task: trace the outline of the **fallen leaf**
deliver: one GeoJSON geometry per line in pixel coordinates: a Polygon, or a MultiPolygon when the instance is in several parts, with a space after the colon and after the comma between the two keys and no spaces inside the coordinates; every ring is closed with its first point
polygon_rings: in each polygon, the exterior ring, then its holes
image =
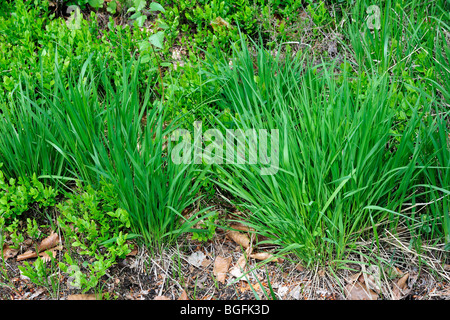
{"type": "MultiPolygon", "coordinates": [[[[248,256],[250,255],[253,249],[254,248],[250,247],[246,249],[246,250],[239,258],[235,265],[230,271],[229,273],[235,277],[238,278],[242,277],[245,271],[247,263],[248,256]]],[[[241,280],[246,280],[248,279],[241,278],[241,280]]]]}
{"type": "Polygon", "coordinates": [[[252,284],[252,288],[253,286],[254,290],[259,291],[261,291],[261,286],[262,286],[265,291],[265,287],[266,289],[267,287],[266,283],[261,283],[260,285],[259,281],[258,283],[252,284]]]}
{"type": "Polygon", "coordinates": [[[237,231],[230,230],[227,234],[228,237],[239,245],[245,248],[251,247],[250,246],[250,240],[247,235],[244,234],[237,231]]]}
{"type": "Polygon", "coordinates": [[[171,299],[165,296],[157,296],[152,300],[171,300],[171,299]]]}
{"type": "Polygon", "coordinates": [[[207,267],[211,264],[211,260],[207,258],[205,258],[202,262],[201,266],[206,268],[207,267]]]}
{"type": "Polygon", "coordinates": [[[190,264],[195,266],[196,267],[201,267],[203,262],[206,257],[206,255],[201,251],[196,251],[189,256],[187,260],[190,264]]]}
{"type": "Polygon", "coordinates": [[[366,284],[368,288],[373,290],[380,295],[381,291],[381,279],[380,270],[378,266],[374,265],[370,265],[367,269],[368,274],[364,277],[366,284]]]}
{"type": "Polygon", "coordinates": [[[33,244],[33,240],[31,239],[26,239],[22,244],[27,247],[31,246],[33,244]]]}
{"type": "Polygon", "coordinates": [[[134,249],[129,253],[128,252],[127,256],[136,256],[138,253],[138,249],[136,248],[134,249]]]}
{"type": "Polygon", "coordinates": [[[346,289],[346,296],[348,300],[377,300],[378,296],[375,292],[368,288],[367,287],[366,285],[359,282],[355,282],[355,284],[349,284],[345,287],[346,289]]]}
{"type": "Polygon", "coordinates": [[[2,250],[3,254],[2,258],[6,261],[10,258],[13,258],[18,254],[19,250],[11,248],[8,245],[4,244],[2,250]]]}
{"type": "MultiPolygon", "coordinates": [[[[43,258],[44,262],[50,261],[51,260],[49,254],[48,256],[47,252],[51,252],[54,258],[55,256],[56,258],[56,251],[58,250],[62,250],[62,246],[58,246],[48,250],[44,251],[39,253],[39,256],[44,257],[43,258]]],[[[16,261],[20,261],[33,258],[37,258],[38,256],[38,255],[35,251],[31,250],[30,250],[26,252],[25,253],[18,256],[17,257],[16,261]]]]}
{"type": "Polygon", "coordinates": [[[388,276],[393,277],[401,277],[405,274],[397,267],[391,267],[393,268],[388,268],[387,271],[388,276]]]}
{"type": "Polygon", "coordinates": [[[305,271],[305,269],[300,263],[296,265],[295,269],[301,272],[305,271]]]}
{"type": "Polygon", "coordinates": [[[404,289],[406,286],[406,281],[407,281],[409,277],[409,273],[408,273],[403,276],[403,277],[398,280],[397,285],[400,289],[404,289]]]}
{"type": "Polygon", "coordinates": [[[48,253],[52,254],[53,258],[56,258],[56,250],[51,250],[53,251],[46,251],[39,254],[42,258],[42,259],[44,262],[48,262],[52,260],[52,259],[48,253]]]}
{"type": "Polygon", "coordinates": [[[18,256],[16,260],[19,261],[20,261],[28,259],[35,258],[38,256],[36,252],[32,250],[29,250],[24,253],[18,256]]]}
{"type": "Polygon", "coordinates": [[[218,282],[225,283],[226,275],[227,274],[230,263],[231,263],[232,257],[224,258],[220,256],[217,256],[214,263],[213,273],[217,278],[218,282]]]}
{"type": "Polygon", "coordinates": [[[280,258],[278,258],[271,254],[267,252],[258,252],[260,253],[255,253],[250,255],[250,258],[253,258],[259,260],[270,260],[270,262],[277,262],[281,263],[283,260],[280,258]]]}
{"type": "Polygon", "coordinates": [[[99,300],[101,297],[101,295],[93,294],[75,294],[73,295],[69,295],[67,298],[67,300],[99,300]]]}
{"type": "Polygon", "coordinates": [[[354,282],[358,281],[361,275],[361,272],[358,272],[358,273],[351,275],[349,278],[345,279],[349,284],[353,284],[354,282]]]}
{"type": "Polygon", "coordinates": [[[250,285],[246,282],[242,282],[238,287],[241,293],[245,293],[245,292],[250,290],[250,285]]]}
{"type": "Polygon", "coordinates": [[[59,242],[59,235],[56,233],[52,232],[48,237],[43,240],[42,241],[39,246],[37,250],[39,252],[55,247],[59,242]]]}
{"type": "Polygon", "coordinates": [[[183,290],[183,291],[177,300],[189,300],[189,299],[185,290],[183,290]]]}
{"type": "Polygon", "coordinates": [[[240,223],[233,223],[235,224],[231,224],[230,227],[232,229],[243,231],[245,232],[254,231],[254,229],[253,228],[249,228],[249,227],[240,223]]]}
{"type": "Polygon", "coordinates": [[[409,273],[406,273],[405,275],[398,280],[396,284],[394,284],[392,294],[393,292],[393,300],[399,300],[403,297],[408,294],[410,290],[405,290],[407,286],[407,283],[406,283],[409,277],[409,273]]]}
{"type": "Polygon", "coordinates": [[[325,275],[326,274],[324,269],[320,268],[317,273],[320,277],[324,277],[325,275]]]}

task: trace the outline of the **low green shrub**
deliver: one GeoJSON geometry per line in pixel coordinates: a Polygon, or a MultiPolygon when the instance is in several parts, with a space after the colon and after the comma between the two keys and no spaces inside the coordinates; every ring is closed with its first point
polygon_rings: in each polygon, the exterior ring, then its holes
{"type": "MultiPolygon", "coordinates": [[[[36,95],[34,100],[39,104],[43,102],[39,93],[53,91],[55,83],[55,65],[59,67],[58,71],[61,78],[66,79],[72,74],[79,74],[84,63],[91,54],[94,62],[108,61],[108,68],[96,72],[108,72],[115,83],[120,84],[122,60],[129,60],[139,50],[138,43],[148,39],[152,34],[146,29],[141,29],[128,26],[115,25],[111,16],[107,28],[100,28],[95,11],[90,12],[88,20],[80,19],[76,28],[69,28],[63,18],[57,18],[49,12],[47,0],[38,6],[22,0],[14,0],[15,6],[9,9],[9,16],[0,16],[0,50],[3,54],[0,58],[0,68],[2,72],[0,83],[0,103],[5,104],[8,99],[18,88],[25,78],[30,89],[30,94],[36,95]]],[[[153,60],[148,63],[148,68],[141,68],[140,81],[148,85],[156,82],[153,60]]]]}
{"type": "Polygon", "coordinates": [[[17,181],[12,178],[5,182],[5,177],[2,171],[0,171],[0,217],[7,220],[18,218],[34,204],[38,204],[39,208],[53,207],[56,203],[56,197],[58,193],[56,190],[49,186],[44,186],[44,184],[37,179],[36,175],[33,175],[28,181],[20,178],[17,181]]]}

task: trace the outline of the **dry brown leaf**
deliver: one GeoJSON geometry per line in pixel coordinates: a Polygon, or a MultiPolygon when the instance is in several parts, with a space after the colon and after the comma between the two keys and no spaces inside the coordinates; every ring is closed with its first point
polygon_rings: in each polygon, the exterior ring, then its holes
{"type": "Polygon", "coordinates": [[[156,300],[171,300],[171,299],[165,296],[157,296],[153,299],[156,300]]]}
{"type": "Polygon", "coordinates": [[[270,262],[277,262],[281,263],[283,260],[280,258],[278,258],[271,254],[267,252],[260,252],[258,253],[254,253],[250,255],[250,258],[253,258],[259,260],[270,260],[270,262]]]}
{"type": "Polygon", "coordinates": [[[10,258],[13,258],[18,254],[19,250],[11,248],[8,245],[4,244],[2,250],[3,254],[2,258],[6,261],[10,258]]]}
{"type": "Polygon", "coordinates": [[[36,252],[32,250],[29,250],[24,253],[18,256],[16,260],[19,261],[20,261],[28,259],[35,258],[38,256],[36,252]]]}
{"type": "Polygon", "coordinates": [[[391,267],[386,270],[388,278],[389,277],[401,277],[405,274],[397,267],[391,267]]]}
{"type": "Polygon", "coordinates": [[[402,277],[404,274],[400,269],[396,267],[396,268],[393,269],[393,273],[398,276],[402,277]]]}
{"type": "MultiPolygon", "coordinates": [[[[231,269],[229,273],[234,276],[234,277],[239,278],[244,274],[246,268],[247,262],[248,257],[250,256],[253,249],[254,248],[250,247],[246,249],[246,250],[240,257],[233,268],[231,269]]],[[[245,280],[247,279],[241,278],[241,280],[245,280]]]]}
{"type": "Polygon", "coordinates": [[[353,284],[355,282],[359,280],[362,273],[360,272],[357,273],[352,275],[349,278],[345,279],[349,284],[353,284]]]}
{"type": "MultiPolygon", "coordinates": [[[[56,251],[58,250],[62,250],[62,246],[58,246],[48,250],[44,251],[39,253],[39,256],[43,257],[44,262],[50,261],[51,260],[49,254],[48,256],[47,252],[51,252],[54,258],[55,256],[56,258],[56,251]]],[[[38,257],[38,255],[35,251],[31,250],[29,250],[23,254],[19,255],[16,260],[19,261],[25,260],[38,257]]]]}
{"type": "Polygon", "coordinates": [[[32,245],[33,244],[33,240],[31,239],[26,239],[22,244],[23,246],[28,247],[32,245]]]}
{"type": "Polygon", "coordinates": [[[375,265],[370,265],[367,269],[368,274],[364,274],[364,277],[367,287],[372,290],[379,294],[381,293],[381,276],[379,267],[375,265]]]}
{"type": "Polygon", "coordinates": [[[129,253],[128,252],[127,256],[136,256],[138,253],[138,249],[136,248],[134,249],[129,253]]]}
{"type": "Polygon", "coordinates": [[[56,233],[52,232],[48,237],[43,240],[42,241],[39,246],[37,250],[39,252],[41,252],[45,250],[50,249],[56,246],[59,242],[59,235],[56,233]]]}
{"type": "Polygon", "coordinates": [[[228,271],[228,269],[232,259],[232,257],[224,258],[220,256],[217,256],[214,263],[213,274],[216,276],[218,281],[222,283],[225,283],[226,275],[228,271]]]}
{"type": "Polygon", "coordinates": [[[39,256],[43,257],[44,262],[50,261],[51,260],[49,255],[47,254],[50,253],[51,253],[54,259],[56,256],[56,251],[59,251],[63,249],[63,247],[62,246],[58,246],[48,250],[39,253],[39,256]]]}
{"type": "Polygon", "coordinates": [[[377,300],[378,296],[375,292],[370,289],[364,284],[357,281],[355,284],[349,284],[345,287],[346,289],[346,296],[348,300],[377,300]]]}
{"type": "Polygon", "coordinates": [[[300,263],[296,265],[295,269],[301,272],[305,271],[305,269],[300,263]]]}
{"type": "Polygon", "coordinates": [[[189,299],[185,290],[183,290],[183,291],[177,300],[189,300],[189,299]]]}
{"type": "Polygon", "coordinates": [[[240,223],[235,223],[230,225],[230,228],[237,230],[243,231],[245,232],[254,231],[254,229],[253,228],[249,228],[249,227],[240,223]]]}
{"type": "Polygon", "coordinates": [[[405,275],[398,280],[396,284],[394,284],[393,291],[392,290],[393,296],[393,300],[398,300],[400,299],[404,296],[409,293],[409,290],[405,290],[407,285],[407,283],[406,283],[409,277],[409,273],[406,273],[405,275]]]}
{"type": "Polygon", "coordinates": [[[206,268],[207,267],[211,264],[211,260],[207,258],[206,258],[202,261],[201,266],[206,268]]]}
{"type": "Polygon", "coordinates": [[[398,280],[397,285],[399,288],[403,290],[406,286],[406,281],[407,281],[409,277],[409,273],[408,273],[403,276],[403,277],[398,280]]]}
{"type": "Polygon", "coordinates": [[[42,258],[42,259],[44,262],[48,262],[52,260],[52,259],[48,253],[52,254],[53,258],[56,258],[56,250],[51,250],[53,251],[46,251],[39,254],[42,258]]]}
{"type": "Polygon", "coordinates": [[[246,282],[242,282],[238,287],[241,293],[244,293],[250,290],[251,290],[250,287],[250,285],[246,282]]]}
{"type": "Polygon", "coordinates": [[[227,233],[227,235],[228,237],[239,245],[245,248],[251,247],[250,246],[250,240],[247,235],[244,234],[237,231],[232,231],[232,230],[227,233]]]}
{"type": "Polygon", "coordinates": [[[234,267],[235,268],[237,267],[239,269],[244,269],[247,263],[247,259],[245,254],[242,254],[237,261],[234,267]]]}
{"type": "Polygon", "coordinates": [[[267,287],[266,286],[265,283],[261,283],[261,284],[260,286],[260,283],[254,283],[256,284],[252,284],[252,288],[253,286],[254,290],[259,291],[261,290],[261,286],[262,284],[263,288],[263,289],[266,289],[263,287],[267,287]]]}
{"type": "Polygon", "coordinates": [[[101,297],[101,295],[93,294],[75,294],[73,295],[69,295],[67,298],[67,300],[99,300],[101,297]]]}

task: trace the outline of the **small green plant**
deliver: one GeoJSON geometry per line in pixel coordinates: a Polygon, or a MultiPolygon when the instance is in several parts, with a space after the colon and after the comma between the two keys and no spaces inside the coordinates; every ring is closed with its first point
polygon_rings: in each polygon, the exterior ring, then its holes
{"type": "Polygon", "coordinates": [[[25,261],[23,266],[19,265],[18,267],[21,272],[23,276],[28,277],[30,281],[39,286],[46,288],[52,297],[53,298],[57,298],[59,291],[60,286],[58,265],[57,264],[56,259],[53,258],[52,254],[49,254],[50,260],[50,266],[42,259],[44,258],[39,257],[32,263],[25,261]]]}
{"type": "MultiPolygon", "coordinates": [[[[314,8],[311,4],[308,4],[306,10],[310,15],[314,23],[317,27],[323,27],[323,25],[330,17],[328,12],[323,1],[320,1],[318,5],[314,8]]],[[[317,28],[316,30],[315,28],[313,33],[318,34],[317,28]]]]}
{"type": "Polygon", "coordinates": [[[83,293],[93,289],[99,289],[100,279],[105,275],[107,270],[111,267],[113,263],[108,259],[102,258],[91,263],[83,263],[80,267],[74,259],[70,255],[66,253],[64,257],[63,261],[59,262],[59,267],[62,272],[68,275],[68,282],[67,284],[70,288],[79,290],[83,293]],[[81,268],[84,268],[83,272],[81,268]]]}
{"type": "Polygon", "coordinates": [[[64,202],[57,205],[60,214],[58,218],[58,223],[65,235],[65,239],[71,246],[79,249],[78,253],[82,255],[89,255],[101,260],[100,246],[106,247],[109,259],[113,262],[119,257],[122,258],[131,251],[126,240],[132,237],[123,232],[131,227],[128,212],[118,207],[118,197],[111,192],[111,186],[103,182],[99,191],[95,191],[91,186],[83,187],[79,184],[80,191],[68,195],[69,199],[64,202]]]}
{"type": "Polygon", "coordinates": [[[66,244],[74,254],[80,257],[87,256],[92,262],[80,264],[67,253],[59,264],[61,271],[68,274],[72,278],[71,286],[84,292],[98,288],[100,278],[105,275],[107,270],[116,263],[117,258],[124,258],[131,250],[129,240],[134,237],[126,232],[130,226],[129,215],[125,210],[118,208],[118,199],[111,186],[103,182],[99,190],[95,190],[90,186],[83,187],[79,182],[76,192],[69,194],[67,200],[57,205],[59,212],[58,223],[64,235],[66,244]]]}
{"type": "Polygon", "coordinates": [[[209,240],[212,239],[215,234],[216,226],[217,228],[216,221],[218,218],[218,213],[214,213],[216,214],[211,215],[204,219],[205,220],[200,223],[200,230],[202,231],[197,231],[193,232],[192,238],[193,240],[197,240],[201,242],[204,242],[209,240]]]}
{"type": "Polygon", "coordinates": [[[31,238],[34,239],[38,239],[41,233],[39,229],[39,227],[36,220],[34,219],[27,218],[26,231],[27,235],[31,238]]]}
{"type": "Polygon", "coordinates": [[[37,179],[36,175],[32,176],[31,180],[26,180],[20,177],[16,182],[16,179],[10,178],[9,181],[5,181],[5,177],[2,171],[0,169],[0,214],[6,219],[13,219],[19,216],[30,208],[31,204],[37,203],[40,209],[44,208],[54,206],[56,202],[56,197],[58,193],[56,190],[49,186],[44,186],[44,184],[37,179]]]}
{"type": "MultiPolygon", "coordinates": [[[[132,19],[136,21],[138,27],[142,27],[147,17],[146,15],[142,13],[143,9],[145,8],[147,4],[147,0],[133,0],[133,6],[128,9],[126,13],[133,13],[130,17],[130,19],[132,19]]],[[[165,12],[165,10],[159,3],[153,2],[151,4],[150,2],[149,10],[152,12],[165,12]]]]}
{"type": "Polygon", "coordinates": [[[11,248],[19,249],[21,244],[23,243],[24,239],[23,235],[19,232],[19,222],[21,222],[17,219],[14,219],[6,228],[6,230],[11,234],[9,234],[12,244],[11,248]]]}

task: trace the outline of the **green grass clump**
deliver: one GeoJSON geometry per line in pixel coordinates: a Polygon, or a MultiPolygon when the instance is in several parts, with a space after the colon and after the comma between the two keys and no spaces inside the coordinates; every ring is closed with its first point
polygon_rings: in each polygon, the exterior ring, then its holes
{"type": "MultiPolygon", "coordinates": [[[[101,75],[99,81],[105,89],[103,93],[97,92],[97,81],[91,70],[86,74],[81,74],[79,82],[66,88],[59,78],[56,83],[58,90],[49,102],[49,109],[62,137],[49,137],[49,141],[65,156],[73,171],[79,178],[95,187],[103,180],[112,185],[118,197],[120,207],[129,213],[132,229],[141,235],[145,241],[153,246],[173,242],[182,232],[190,230],[195,220],[195,215],[187,220],[179,214],[196,201],[202,174],[197,167],[188,165],[178,165],[169,160],[166,147],[173,128],[170,122],[165,122],[164,104],[158,100],[152,100],[152,93],[149,86],[142,96],[138,89],[139,66],[131,62],[124,67],[123,82],[119,88],[112,85],[106,74],[101,75]],[[90,80],[85,83],[81,81],[85,76],[90,80]],[[200,174],[200,180],[193,179],[200,174]]],[[[87,71],[89,61],[85,66],[87,71]]]]}
{"type": "Polygon", "coordinates": [[[196,215],[185,219],[180,212],[196,203],[205,170],[188,164],[179,165],[172,162],[168,153],[169,138],[175,127],[165,117],[165,102],[158,100],[149,85],[143,95],[139,90],[139,64],[132,59],[123,66],[122,83],[116,86],[107,73],[97,74],[95,70],[107,70],[106,66],[95,66],[90,59],[85,63],[77,80],[72,77],[67,83],[56,70],[55,89],[51,95],[42,92],[43,101],[40,107],[25,90],[19,97],[16,104],[11,104],[11,113],[4,113],[0,131],[4,134],[0,140],[0,161],[5,163],[7,177],[13,176],[28,177],[32,172],[62,183],[78,180],[97,189],[104,182],[110,184],[119,201],[119,206],[129,214],[132,230],[153,248],[173,241],[184,232],[189,231],[196,222],[196,215]]]}
{"type": "MultiPolygon", "coordinates": [[[[356,240],[369,228],[375,235],[374,242],[378,240],[377,226],[387,222],[393,231],[400,220],[418,224],[417,218],[409,211],[401,212],[411,201],[424,201],[435,198],[437,194],[448,195],[449,185],[448,149],[445,137],[449,132],[443,120],[449,113],[441,106],[429,101],[429,96],[420,89],[414,104],[407,103],[411,115],[402,122],[402,130],[396,130],[396,109],[391,107],[393,96],[392,87],[386,74],[373,74],[363,81],[363,69],[353,75],[345,68],[336,75],[336,62],[312,65],[300,57],[288,58],[273,57],[261,48],[254,58],[243,42],[242,47],[235,50],[232,70],[225,61],[216,74],[216,79],[224,86],[220,102],[233,110],[235,128],[246,129],[279,129],[279,169],[275,175],[261,175],[261,158],[256,166],[247,162],[242,165],[226,165],[215,168],[221,175],[217,183],[230,192],[247,212],[247,223],[261,235],[268,237],[274,243],[286,248],[292,248],[306,264],[321,262],[338,267],[354,247],[356,240]],[[446,154],[441,161],[436,161],[437,154],[446,154]],[[444,111],[443,117],[437,115],[438,111],[444,111]],[[356,80],[357,85],[352,87],[351,83],[356,80]]],[[[448,220],[448,211],[431,210],[439,234],[448,236],[448,227],[443,229],[440,223],[448,220]]],[[[448,198],[435,204],[441,206],[448,209],[448,198]]]]}

